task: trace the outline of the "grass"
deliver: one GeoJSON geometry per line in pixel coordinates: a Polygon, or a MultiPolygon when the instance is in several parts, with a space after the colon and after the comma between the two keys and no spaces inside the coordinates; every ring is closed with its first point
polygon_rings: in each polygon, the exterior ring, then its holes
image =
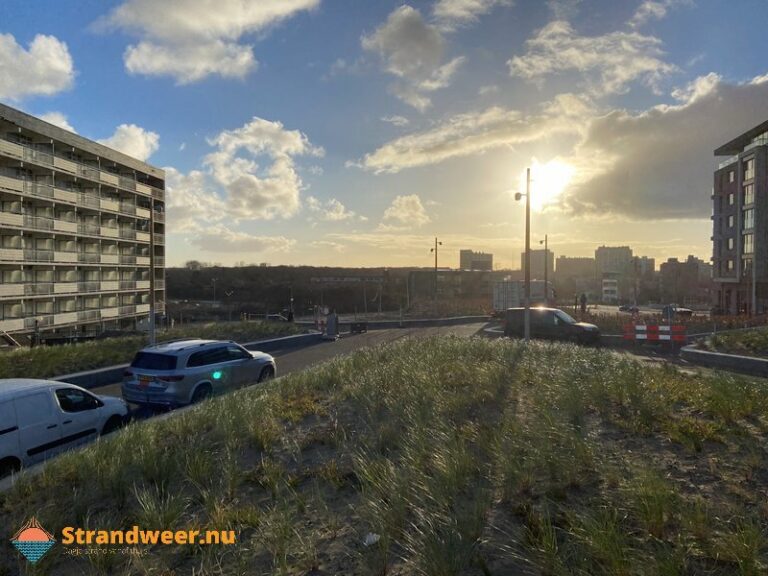
{"type": "Polygon", "coordinates": [[[761,327],[747,330],[743,330],[712,335],[702,343],[702,347],[709,350],[723,353],[768,358],[768,327],[761,327]]]}
{"type": "MultiPolygon", "coordinates": [[[[148,343],[147,337],[142,335],[131,335],[75,344],[27,349],[18,349],[0,353],[0,378],[24,377],[29,378],[46,378],[130,362],[136,352],[148,343]]],[[[247,342],[270,337],[285,336],[301,332],[294,324],[262,322],[225,322],[208,324],[190,325],[165,331],[158,334],[158,341],[187,337],[196,337],[210,339],[223,339],[247,342]]]]}
{"type": "Polygon", "coordinates": [[[26,571],[7,539],[32,514],[54,535],[67,525],[118,530],[139,521],[147,529],[234,529],[238,535],[237,546],[155,546],[142,556],[68,557],[59,545],[36,566],[35,574],[383,574],[464,575],[503,574],[646,575],[669,574],[754,575],[768,572],[768,451],[768,387],[763,382],[723,375],[690,376],[671,368],[648,367],[610,352],[556,344],[438,338],[400,342],[359,352],[313,369],[215,399],[169,419],[136,424],[84,450],[52,461],[40,476],[23,479],[0,499],[0,575],[26,571]]]}

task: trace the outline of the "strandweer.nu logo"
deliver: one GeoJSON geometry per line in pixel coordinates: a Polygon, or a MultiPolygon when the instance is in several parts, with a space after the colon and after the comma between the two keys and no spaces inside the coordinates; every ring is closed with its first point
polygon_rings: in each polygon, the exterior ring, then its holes
{"type": "Polygon", "coordinates": [[[30,563],[34,564],[47,553],[56,541],[53,536],[42,527],[34,516],[13,536],[12,541],[13,545],[23,554],[30,563]]]}

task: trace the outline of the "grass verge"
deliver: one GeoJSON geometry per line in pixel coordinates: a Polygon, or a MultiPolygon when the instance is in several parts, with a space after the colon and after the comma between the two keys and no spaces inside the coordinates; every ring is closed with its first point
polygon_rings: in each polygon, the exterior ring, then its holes
{"type": "MultiPolygon", "coordinates": [[[[130,362],[136,352],[148,343],[145,335],[110,338],[82,343],[11,350],[0,354],[0,378],[46,378],[130,362]]],[[[158,333],[158,341],[187,337],[196,337],[210,339],[223,339],[245,342],[266,338],[296,334],[302,331],[293,324],[265,322],[222,322],[187,326],[172,329],[158,333]]]]}
{"type": "Polygon", "coordinates": [[[140,523],[145,529],[233,529],[237,535],[237,545],[141,547],[130,555],[67,556],[59,544],[35,567],[34,574],[424,574],[428,575],[541,574],[640,575],[676,574],[755,575],[768,571],[768,455],[764,441],[768,430],[768,389],[764,383],[727,375],[689,376],[671,368],[648,367],[613,353],[567,345],[437,338],[407,341],[359,352],[304,372],[218,398],[168,420],[137,424],[83,451],[58,458],[39,477],[24,479],[0,498],[0,576],[29,571],[7,540],[33,514],[56,536],[64,526],[117,529],[140,523]]]}

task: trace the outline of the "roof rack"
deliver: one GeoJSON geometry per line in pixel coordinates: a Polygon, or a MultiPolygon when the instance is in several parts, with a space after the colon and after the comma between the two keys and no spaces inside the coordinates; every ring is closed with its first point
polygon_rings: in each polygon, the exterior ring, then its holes
{"type": "Polygon", "coordinates": [[[179,342],[193,340],[201,340],[201,338],[191,337],[188,337],[184,338],[179,338],[157,342],[153,345],[149,346],[150,347],[157,347],[157,346],[169,344],[179,342]]]}

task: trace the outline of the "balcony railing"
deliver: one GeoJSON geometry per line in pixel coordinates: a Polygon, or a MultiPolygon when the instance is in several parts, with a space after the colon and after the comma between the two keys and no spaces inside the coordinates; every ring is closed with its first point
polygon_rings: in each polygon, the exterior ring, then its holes
{"type": "Polygon", "coordinates": [[[60,251],[58,250],[54,252],[54,261],[59,262],[70,263],[74,263],[78,262],[78,256],[77,252],[71,251],[60,251]]]}
{"type": "Polygon", "coordinates": [[[0,154],[18,159],[23,159],[23,148],[21,145],[5,140],[0,139],[0,154]]]}
{"type": "Polygon", "coordinates": [[[119,315],[121,316],[132,315],[136,313],[136,306],[134,305],[126,305],[124,306],[120,306],[119,309],[119,315]]]}
{"type": "Polygon", "coordinates": [[[119,263],[119,254],[101,254],[100,262],[103,264],[115,264],[119,263]]]}
{"type": "Polygon", "coordinates": [[[0,212],[0,224],[4,225],[8,225],[21,227],[24,223],[24,219],[22,214],[13,213],[7,212],[0,212]]]}
{"type": "Polygon", "coordinates": [[[100,292],[101,288],[100,282],[85,281],[87,282],[79,282],[77,286],[79,292],[100,292]]]}
{"type": "Polygon", "coordinates": [[[155,257],[154,260],[154,267],[160,268],[158,267],[164,267],[164,258],[162,257],[155,257]]]}
{"type": "Polygon", "coordinates": [[[136,181],[132,179],[123,177],[119,177],[119,186],[125,189],[136,191],[136,181]]]}
{"type": "Polygon", "coordinates": [[[150,210],[146,208],[137,205],[136,210],[136,216],[142,218],[147,219],[147,221],[150,217],[150,210]]]}
{"type": "Polygon", "coordinates": [[[24,285],[24,295],[46,295],[53,294],[54,290],[54,285],[51,281],[50,283],[32,283],[24,285]]]}
{"type": "Polygon", "coordinates": [[[18,283],[20,284],[0,284],[0,297],[5,297],[20,296],[24,295],[24,284],[18,283]]]}
{"type": "Polygon", "coordinates": [[[116,307],[107,307],[101,309],[101,318],[116,318],[119,314],[119,309],[116,307]]]}
{"type": "Polygon", "coordinates": [[[0,320],[0,330],[7,332],[22,330],[24,329],[25,323],[23,318],[10,318],[8,319],[0,320]]]}
{"type": "Polygon", "coordinates": [[[164,191],[156,188],[152,188],[152,194],[153,198],[160,200],[164,200],[164,191]]]}
{"type": "Polygon", "coordinates": [[[119,234],[118,228],[109,226],[101,226],[100,231],[100,235],[108,237],[117,238],[119,234]]]}
{"type": "Polygon", "coordinates": [[[120,203],[119,210],[122,213],[134,215],[136,214],[137,209],[135,204],[127,203],[120,203]]]}
{"type": "Polygon", "coordinates": [[[115,212],[119,211],[120,205],[118,201],[106,199],[100,199],[100,209],[107,210],[115,212]]]}
{"type": "Polygon", "coordinates": [[[60,294],[73,293],[78,292],[78,282],[59,281],[54,284],[54,294],[60,294]]]}
{"type": "Polygon", "coordinates": [[[156,234],[158,233],[154,234],[154,243],[156,244],[163,245],[165,241],[165,235],[163,234],[156,234]]]}
{"type": "Polygon", "coordinates": [[[24,259],[24,251],[21,249],[0,249],[0,260],[20,261],[24,259]]]}
{"type": "Polygon", "coordinates": [[[120,255],[119,262],[121,264],[136,264],[136,256],[127,254],[128,255],[120,255]]]}
{"type": "Polygon", "coordinates": [[[47,314],[45,315],[41,315],[30,317],[24,319],[25,328],[28,329],[40,328],[54,325],[54,314],[47,314]]]}
{"type": "Polygon", "coordinates": [[[63,220],[59,219],[54,219],[54,226],[53,226],[56,231],[75,233],[78,231],[78,225],[76,221],[63,220]]]}
{"type": "Polygon", "coordinates": [[[78,263],[100,263],[100,254],[92,252],[78,252],[78,263]]]}
{"type": "Polygon", "coordinates": [[[137,314],[148,313],[150,309],[150,305],[148,304],[137,304],[136,307],[136,312],[137,314]]]}
{"type": "Polygon", "coordinates": [[[23,193],[30,195],[45,198],[54,198],[54,188],[49,184],[29,181],[25,180],[23,183],[23,193]]]}
{"type": "Polygon", "coordinates": [[[85,310],[81,311],[78,311],[77,315],[80,322],[87,321],[94,321],[100,319],[100,310],[85,310]]]}
{"type": "Polygon", "coordinates": [[[99,174],[100,181],[116,186],[120,185],[119,184],[119,177],[116,175],[102,170],[99,174]]]}
{"type": "Polygon", "coordinates": [[[98,236],[100,233],[100,225],[93,223],[78,223],[78,232],[81,234],[94,235],[98,236]]]}
{"type": "Polygon", "coordinates": [[[135,280],[121,280],[120,282],[119,289],[122,290],[135,290],[137,286],[137,284],[135,280]]]}
{"type": "Polygon", "coordinates": [[[60,311],[59,313],[55,314],[54,319],[55,324],[58,325],[74,323],[78,321],[78,313],[75,311],[60,311]]]}
{"type": "Polygon", "coordinates": [[[152,193],[152,188],[149,186],[142,183],[136,182],[136,186],[135,188],[137,192],[147,195],[151,195],[152,193]]]}
{"type": "Polygon", "coordinates": [[[138,231],[137,229],[136,234],[136,238],[135,238],[137,241],[148,242],[150,241],[150,234],[146,232],[138,231]]]}
{"type": "Polygon", "coordinates": [[[30,261],[45,262],[53,262],[54,258],[54,252],[51,250],[36,250],[24,249],[24,260],[30,261]]]}
{"type": "Polygon", "coordinates": [[[96,208],[100,208],[100,197],[90,194],[80,194],[78,198],[78,204],[89,207],[96,208]]]}
{"type": "Polygon", "coordinates": [[[53,230],[54,226],[54,222],[52,218],[32,216],[24,215],[24,227],[31,228],[41,230],[53,230]]]}
{"type": "Polygon", "coordinates": [[[150,264],[150,260],[148,256],[137,256],[136,259],[136,264],[142,266],[147,266],[150,264]]]}
{"type": "Polygon", "coordinates": [[[136,238],[136,230],[131,228],[121,228],[119,232],[119,234],[120,238],[127,239],[135,240],[136,238]]]}
{"type": "Polygon", "coordinates": [[[154,213],[154,218],[155,222],[165,222],[165,213],[156,210],[154,213]]]}
{"type": "Polygon", "coordinates": [[[25,161],[38,163],[50,165],[53,165],[53,156],[51,153],[24,146],[23,149],[23,158],[25,161]]]}

